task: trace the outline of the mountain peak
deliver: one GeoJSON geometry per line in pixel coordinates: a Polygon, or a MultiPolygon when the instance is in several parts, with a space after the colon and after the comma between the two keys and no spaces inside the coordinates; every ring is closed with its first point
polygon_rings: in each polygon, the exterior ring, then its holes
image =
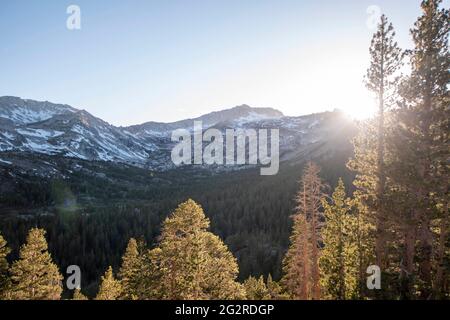
{"type": "Polygon", "coordinates": [[[250,107],[250,106],[246,104],[244,104],[236,106],[232,109],[241,109],[245,110],[252,109],[252,107],[250,107]]]}
{"type": "Polygon", "coordinates": [[[284,114],[280,111],[276,109],[272,108],[258,108],[252,107],[247,104],[242,104],[242,105],[234,107],[235,109],[247,111],[256,113],[270,117],[278,118],[279,117],[284,117],[284,114]]]}
{"type": "Polygon", "coordinates": [[[270,108],[252,107],[246,104],[242,104],[233,108],[224,110],[222,111],[233,110],[239,110],[245,112],[252,112],[252,111],[259,114],[264,114],[268,116],[275,117],[281,117],[285,115],[280,111],[276,109],[272,108],[270,108]]]}
{"type": "Polygon", "coordinates": [[[271,108],[258,108],[252,107],[246,104],[242,104],[231,108],[211,112],[192,119],[186,119],[167,123],[150,121],[137,125],[128,126],[127,129],[133,132],[137,132],[149,130],[150,131],[158,131],[173,130],[179,128],[186,128],[192,126],[193,121],[202,121],[204,126],[212,126],[219,123],[232,122],[239,122],[243,123],[267,119],[276,119],[284,117],[283,113],[278,110],[271,108]]]}
{"type": "Polygon", "coordinates": [[[46,120],[56,115],[73,113],[78,110],[66,104],[56,104],[46,101],[37,101],[29,99],[23,99],[19,97],[9,96],[2,96],[0,99],[0,118],[8,119],[12,121],[17,125],[21,125],[46,120]]]}
{"type": "Polygon", "coordinates": [[[221,122],[232,121],[244,119],[249,119],[255,120],[267,118],[279,118],[284,116],[282,112],[272,108],[257,108],[251,107],[247,104],[243,104],[232,108],[219,111],[212,112],[201,116],[193,120],[200,120],[208,124],[213,124],[221,122]]]}

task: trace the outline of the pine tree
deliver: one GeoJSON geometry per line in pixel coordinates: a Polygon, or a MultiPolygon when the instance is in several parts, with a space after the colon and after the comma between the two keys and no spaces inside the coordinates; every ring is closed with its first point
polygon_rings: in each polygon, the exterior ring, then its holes
{"type": "Polygon", "coordinates": [[[45,237],[45,230],[34,228],[29,231],[27,238],[26,244],[22,246],[20,250],[19,259],[12,264],[10,270],[12,286],[11,293],[11,298],[15,300],[59,300],[62,292],[62,276],[59,272],[57,265],[53,263],[49,252],[47,251],[48,247],[45,237]]]}
{"type": "Polygon", "coordinates": [[[205,234],[205,249],[207,253],[207,258],[204,267],[202,279],[202,288],[208,299],[218,299],[222,300],[227,299],[242,299],[245,295],[242,285],[236,281],[239,270],[237,262],[233,255],[219,237],[209,232],[205,234]]]}
{"type": "Polygon", "coordinates": [[[131,238],[128,244],[125,252],[122,258],[122,264],[118,275],[122,288],[122,299],[129,300],[134,300],[139,298],[139,288],[142,283],[142,279],[141,276],[144,268],[142,258],[138,250],[138,246],[137,241],[133,238],[131,238]]]}
{"type": "Polygon", "coordinates": [[[162,299],[235,299],[244,297],[244,292],[241,285],[235,281],[238,273],[238,268],[236,260],[219,238],[208,231],[209,221],[205,216],[201,207],[191,199],[179,205],[177,209],[164,221],[159,246],[151,251],[151,259],[154,266],[154,274],[159,280],[154,282],[158,286],[154,291],[159,292],[162,299]]]}
{"type": "Polygon", "coordinates": [[[388,259],[388,253],[394,243],[395,230],[392,229],[395,224],[393,220],[400,214],[396,208],[387,204],[392,204],[392,182],[389,178],[386,168],[393,151],[388,148],[386,141],[388,135],[390,118],[388,116],[398,96],[399,70],[403,63],[404,54],[395,41],[395,31],[384,14],[380,20],[377,31],[373,36],[370,48],[371,61],[365,80],[367,88],[376,94],[378,102],[378,113],[376,118],[364,121],[359,134],[354,140],[354,158],[349,161],[348,168],[357,173],[354,184],[357,189],[354,193],[353,206],[356,210],[355,219],[356,227],[358,228],[357,251],[359,258],[359,296],[365,291],[363,283],[365,276],[365,268],[372,264],[379,265],[383,273],[384,285],[381,292],[375,291],[379,297],[387,298],[392,288],[391,273],[395,273],[398,268],[395,261],[388,259]],[[374,253],[377,261],[371,260],[374,253]]]}
{"type": "Polygon", "coordinates": [[[283,270],[284,274],[282,282],[289,295],[294,299],[320,299],[321,294],[320,289],[319,253],[319,246],[321,222],[323,219],[323,214],[320,210],[323,196],[323,184],[319,176],[319,167],[313,163],[309,163],[306,168],[301,183],[300,191],[297,195],[297,214],[293,216],[294,222],[292,234],[290,238],[291,244],[286,254],[283,264],[283,270]]]}
{"type": "Polygon", "coordinates": [[[114,278],[113,273],[112,267],[110,265],[104,275],[101,279],[101,282],[98,293],[95,300],[117,300],[121,297],[122,288],[120,282],[114,278]]]}
{"type": "Polygon", "coordinates": [[[293,229],[290,239],[291,244],[283,260],[283,273],[282,284],[290,298],[298,300],[306,300],[311,299],[311,254],[312,248],[310,227],[304,215],[295,215],[293,229]]]}
{"type": "Polygon", "coordinates": [[[7,296],[10,286],[10,281],[8,272],[9,266],[9,264],[6,258],[10,252],[10,250],[7,246],[7,242],[6,241],[2,236],[0,233],[0,300],[8,298],[7,297],[7,296]]]}
{"type": "Polygon", "coordinates": [[[270,297],[268,289],[264,281],[263,275],[262,277],[261,275],[258,279],[252,276],[251,276],[246,280],[245,280],[243,285],[244,285],[245,290],[247,299],[250,300],[268,300],[272,297],[270,297]]]}
{"type": "Polygon", "coordinates": [[[71,300],[88,300],[88,298],[84,295],[82,293],[80,289],[75,289],[73,295],[73,299],[71,300]]]}
{"type": "Polygon", "coordinates": [[[325,211],[325,226],[322,230],[323,248],[320,259],[321,277],[321,283],[327,298],[340,300],[356,298],[358,296],[359,276],[359,263],[357,253],[357,244],[355,236],[358,231],[355,219],[351,214],[351,206],[348,199],[346,199],[345,188],[343,181],[339,179],[338,184],[332,196],[332,202],[330,205],[326,200],[322,200],[325,211]]]}
{"type": "Polygon", "coordinates": [[[309,163],[307,166],[302,183],[303,190],[297,195],[298,206],[297,210],[302,210],[306,216],[306,219],[310,226],[311,244],[311,263],[312,299],[319,300],[321,296],[320,289],[319,257],[319,246],[321,222],[323,219],[323,214],[320,210],[323,196],[324,196],[323,190],[324,186],[319,176],[320,168],[313,163],[309,163]]]}
{"type": "Polygon", "coordinates": [[[395,33],[393,26],[388,21],[385,15],[382,15],[378,26],[378,30],[373,36],[370,48],[371,61],[366,78],[366,86],[377,95],[379,108],[378,107],[376,138],[376,167],[374,171],[374,204],[372,209],[374,210],[376,223],[376,240],[375,238],[377,264],[384,270],[387,268],[386,255],[386,236],[388,213],[383,206],[386,186],[385,157],[385,109],[390,106],[394,100],[397,87],[398,77],[398,72],[403,60],[403,54],[394,39],[395,33]]]}
{"type": "Polygon", "coordinates": [[[370,265],[376,264],[375,253],[375,244],[377,223],[376,214],[373,212],[376,207],[376,183],[377,155],[376,151],[377,141],[377,127],[373,120],[367,120],[360,124],[360,133],[353,139],[354,151],[354,158],[347,163],[347,167],[352,171],[357,173],[353,183],[356,188],[353,194],[352,201],[352,208],[354,212],[355,228],[357,232],[353,233],[357,244],[357,253],[359,268],[359,285],[358,295],[361,297],[370,293],[366,291],[366,268],[370,265]]]}
{"type": "Polygon", "coordinates": [[[399,125],[393,129],[392,145],[396,152],[396,161],[394,165],[397,170],[393,170],[393,178],[407,195],[411,195],[410,218],[415,228],[411,242],[418,240],[418,244],[415,258],[418,262],[418,286],[420,297],[426,299],[442,295],[446,271],[444,265],[448,227],[448,191],[450,151],[448,147],[450,109],[448,91],[450,76],[448,71],[450,66],[450,55],[448,47],[449,25],[449,10],[439,8],[442,1],[436,0],[423,1],[421,5],[423,13],[416,22],[411,32],[415,47],[410,53],[411,75],[401,86],[402,103],[396,113],[396,121],[399,125]]]}

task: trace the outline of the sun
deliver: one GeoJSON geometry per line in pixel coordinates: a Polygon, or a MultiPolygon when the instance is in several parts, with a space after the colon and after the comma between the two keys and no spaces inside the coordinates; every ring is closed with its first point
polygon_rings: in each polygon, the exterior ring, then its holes
{"type": "Polygon", "coordinates": [[[349,102],[347,105],[342,107],[342,109],[350,118],[358,120],[362,120],[371,118],[375,116],[377,111],[377,104],[376,100],[368,94],[362,95],[354,97],[349,102]]]}

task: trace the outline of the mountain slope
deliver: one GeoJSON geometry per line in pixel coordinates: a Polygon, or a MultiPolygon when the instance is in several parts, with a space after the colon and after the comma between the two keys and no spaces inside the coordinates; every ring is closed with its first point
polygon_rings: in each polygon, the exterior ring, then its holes
{"type": "Polygon", "coordinates": [[[63,114],[69,114],[78,110],[70,106],[59,104],[55,104],[48,102],[40,102],[32,100],[26,100],[16,97],[8,96],[0,97],[0,121],[16,125],[23,125],[48,119],[56,115],[63,114]]]}
{"type": "Polygon", "coordinates": [[[181,128],[192,128],[194,121],[202,121],[204,127],[210,127],[222,122],[239,120],[245,123],[264,119],[273,119],[280,118],[284,116],[280,111],[270,108],[253,108],[245,104],[233,108],[209,113],[192,119],[187,119],[170,123],[152,122],[148,122],[138,125],[129,126],[125,129],[140,136],[144,136],[147,134],[156,134],[154,133],[166,134],[170,131],[181,128]]]}
{"type": "MultiPolygon", "coordinates": [[[[213,112],[194,119],[188,119],[170,123],[149,122],[139,125],[124,127],[116,127],[84,111],[69,106],[10,97],[0,97],[0,151],[36,153],[47,154],[92,161],[110,161],[161,171],[175,168],[170,156],[175,143],[171,141],[172,130],[183,128],[192,131],[194,121],[202,121],[204,129],[212,127],[219,129],[224,134],[226,129],[280,129],[280,161],[302,161],[306,158],[326,154],[348,145],[349,139],[354,133],[354,124],[339,112],[327,112],[298,117],[287,117],[277,110],[269,108],[254,108],[244,105],[221,111],[213,112]]],[[[213,166],[214,171],[234,170],[245,166],[237,167],[213,166]]]]}

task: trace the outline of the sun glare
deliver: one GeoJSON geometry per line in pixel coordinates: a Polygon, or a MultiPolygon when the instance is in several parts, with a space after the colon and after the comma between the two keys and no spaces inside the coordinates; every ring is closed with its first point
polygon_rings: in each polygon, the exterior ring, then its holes
{"type": "Polygon", "coordinates": [[[371,118],[375,116],[377,108],[376,107],[376,100],[368,95],[359,97],[341,109],[349,116],[349,117],[353,119],[360,120],[371,118]]]}

